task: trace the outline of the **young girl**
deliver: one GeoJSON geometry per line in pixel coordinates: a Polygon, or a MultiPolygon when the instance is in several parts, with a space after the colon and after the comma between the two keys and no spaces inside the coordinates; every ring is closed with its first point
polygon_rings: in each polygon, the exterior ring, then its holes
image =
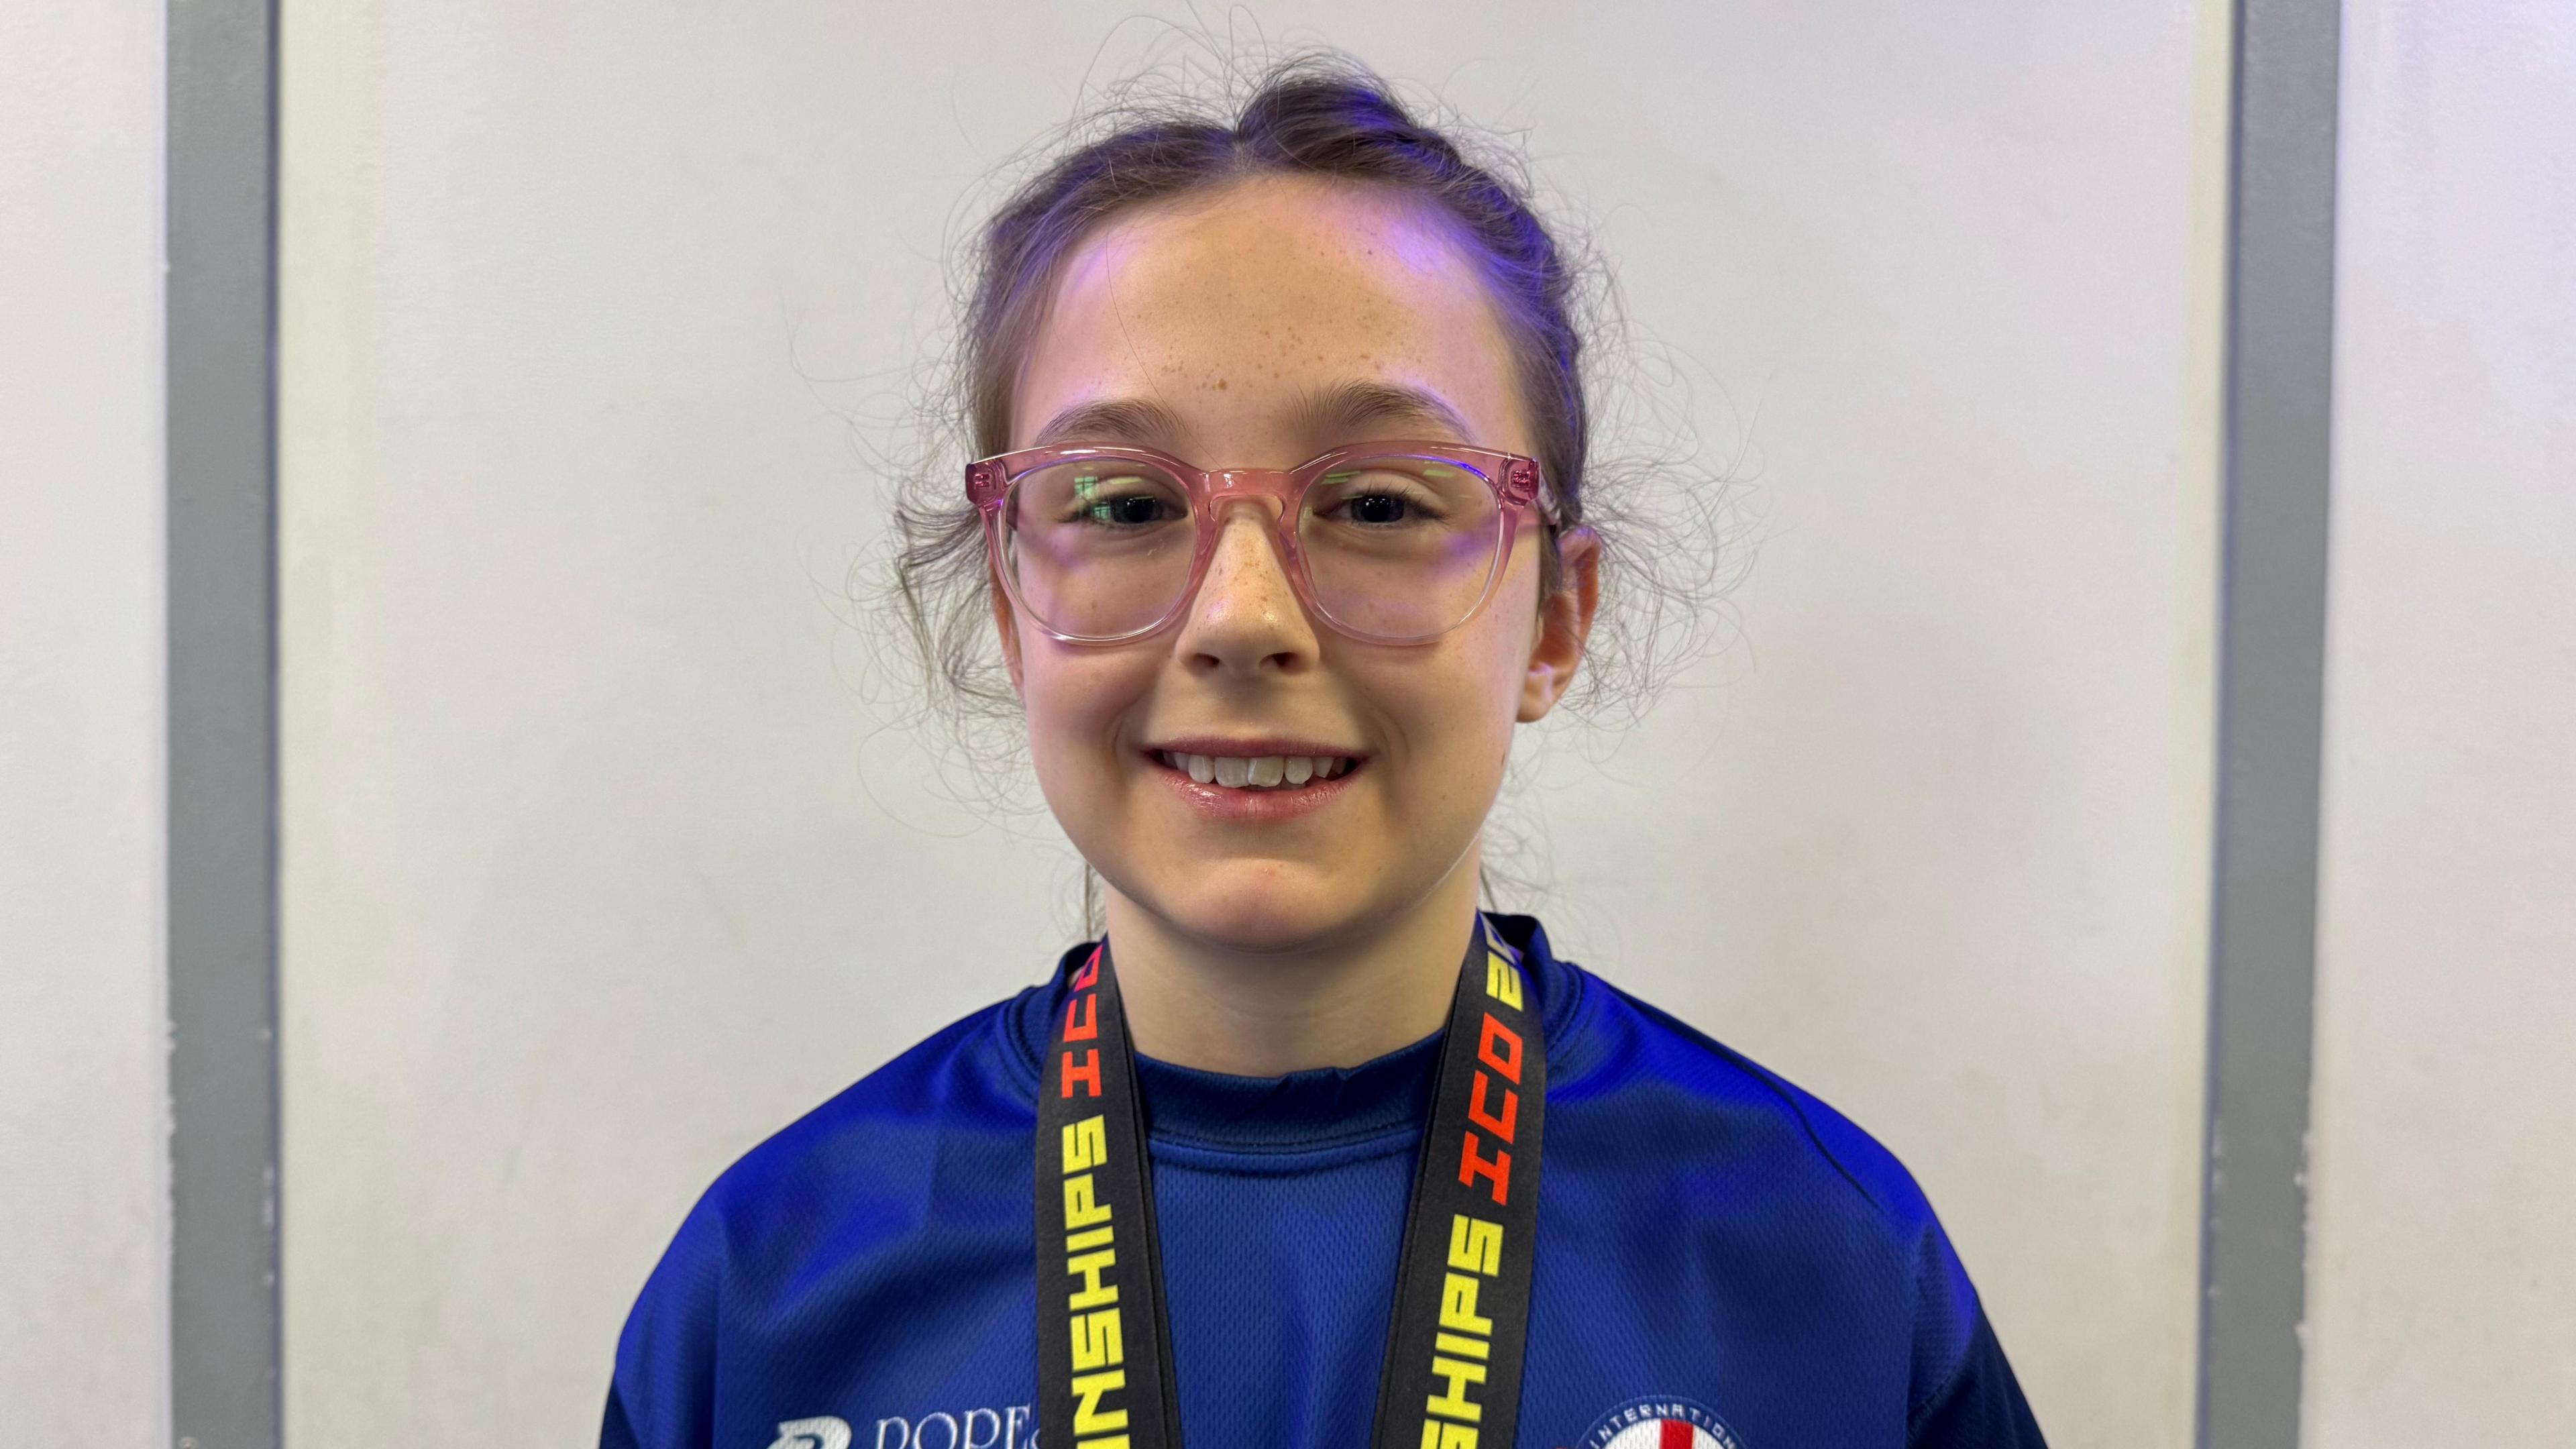
{"type": "Polygon", "coordinates": [[[1885,1149],[1801,1090],[1556,956],[1536,920],[1477,911],[1481,835],[1517,727],[1550,713],[1584,659],[1605,547],[1585,521],[1586,417],[1566,262],[1523,198],[1344,64],[1305,62],[1276,70],[1234,120],[1145,123],[1068,154],[1024,187],[987,226],[966,331],[976,451],[950,519],[910,518],[915,622],[934,629],[939,566],[971,559],[1048,806],[1105,886],[1105,940],[1067,950],[1049,982],[943,1030],[747,1155],[698,1204],[643,1291],[620,1343],[601,1443],[659,1449],[1086,1449],[1449,1449],[2037,1445],[2040,1437],[1968,1279],[1922,1195],[1885,1149]]]}

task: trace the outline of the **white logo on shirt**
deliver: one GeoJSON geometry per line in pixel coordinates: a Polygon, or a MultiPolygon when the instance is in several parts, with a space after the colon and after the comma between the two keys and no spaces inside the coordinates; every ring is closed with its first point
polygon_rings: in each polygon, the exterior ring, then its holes
{"type": "Polygon", "coordinates": [[[1695,1401],[1671,1396],[1653,1396],[1629,1401],[1605,1414],[1578,1442],[1581,1449],[1741,1449],[1741,1441],[1715,1413],[1695,1401]]]}
{"type": "MultiPolygon", "coordinates": [[[[1029,1405],[1015,1405],[1000,1409],[979,1407],[956,1412],[936,1411],[913,1418],[894,1416],[876,1419],[874,1449],[1035,1449],[1036,1435],[1029,1405]]],[[[849,1423],[837,1417],[823,1416],[780,1423],[779,1436],[767,1449],[851,1449],[854,1434],[849,1423]]]]}
{"type": "Polygon", "coordinates": [[[779,1436],[768,1449],[848,1449],[852,1441],[852,1431],[847,1422],[836,1417],[824,1416],[779,1423],[779,1436]]]}

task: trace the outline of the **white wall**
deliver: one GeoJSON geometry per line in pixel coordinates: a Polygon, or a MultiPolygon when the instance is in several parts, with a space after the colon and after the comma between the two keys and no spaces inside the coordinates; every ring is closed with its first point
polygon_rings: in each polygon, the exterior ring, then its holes
{"type": "MultiPolygon", "coordinates": [[[[556,1445],[592,1432],[620,1315],[689,1200],[734,1154],[934,1026],[1039,975],[1062,940],[1067,860],[1043,821],[995,830],[924,786],[921,745],[877,725],[838,579],[876,546],[883,506],[835,408],[880,407],[942,306],[939,255],[960,194],[1070,109],[1087,64],[1114,76],[1153,35],[1129,5],[599,7],[377,0],[286,11],[284,289],[286,1375],[296,1443],[556,1445]]],[[[1595,218],[1638,318],[1691,359],[1713,456],[1746,434],[1767,546],[1734,611],[1744,637],[1630,734],[1539,750],[1517,814],[1553,841],[1552,927],[1568,952],[1799,1078],[1889,1140],[1931,1189],[1977,1275],[2044,1422],[2067,1444],[2170,1446],[2188,1434],[2203,1016],[2222,6],[1988,0],[1972,7],[1259,5],[1273,39],[1330,38],[1530,139],[1545,177],[1595,218]]]]}
{"type": "Polygon", "coordinates": [[[163,1085],[162,104],[162,6],[136,0],[37,0],[0,10],[0,1416],[8,1443],[143,1446],[166,1443],[166,1236],[163,1085]]]}
{"type": "Polygon", "coordinates": [[[2468,7],[2402,0],[2346,3],[2339,187],[2335,450],[2310,1294],[2309,1443],[2340,1449],[2436,1444],[2528,1449],[2576,1443],[2576,934],[2576,13],[2554,0],[2508,0],[2468,7]]]}

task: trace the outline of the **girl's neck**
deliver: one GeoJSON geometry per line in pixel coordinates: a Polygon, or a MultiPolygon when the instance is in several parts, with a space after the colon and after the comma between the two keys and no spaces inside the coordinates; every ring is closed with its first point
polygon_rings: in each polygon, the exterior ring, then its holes
{"type": "Polygon", "coordinates": [[[1275,1076],[1313,1068],[1355,1066],[1434,1034],[1445,1022],[1475,917],[1476,856],[1473,851],[1430,895],[1381,929],[1359,939],[1313,950],[1249,952],[1215,946],[1183,933],[1113,889],[1107,892],[1106,918],[1131,1040],[1140,1054],[1187,1067],[1232,1075],[1275,1076]]]}

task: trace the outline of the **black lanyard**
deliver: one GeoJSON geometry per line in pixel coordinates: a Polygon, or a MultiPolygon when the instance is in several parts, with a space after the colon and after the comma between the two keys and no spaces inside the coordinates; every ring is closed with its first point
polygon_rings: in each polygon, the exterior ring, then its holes
{"type": "MultiPolygon", "coordinates": [[[[1371,1444],[1383,1449],[1512,1449],[1527,1324],[1545,1092],[1545,1046],[1534,992],[1517,955],[1478,919],[1453,999],[1400,1253],[1397,1289],[1371,1444]]],[[[1036,1147],[1037,1317],[1041,1442],[1047,1449],[1180,1449],[1181,1439],[1143,1111],[1114,971],[1105,942],[1071,976],[1041,1076],[1036,1147]]]]}

